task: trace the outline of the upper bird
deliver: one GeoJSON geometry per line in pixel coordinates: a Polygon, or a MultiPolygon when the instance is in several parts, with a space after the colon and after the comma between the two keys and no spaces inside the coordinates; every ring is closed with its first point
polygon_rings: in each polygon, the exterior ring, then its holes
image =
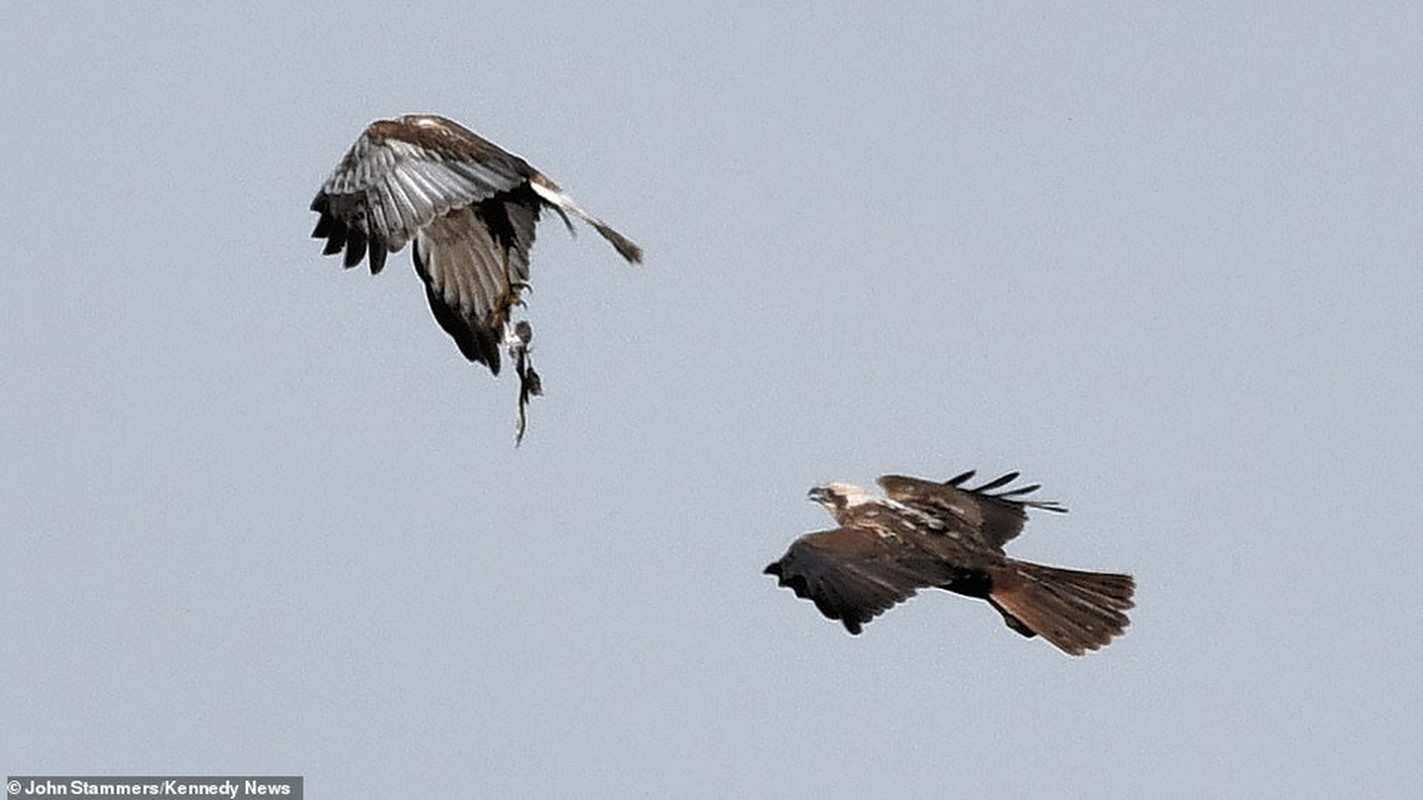
{"type": "Polygon", "coordinates": [[[310,208],[321,215],[311,236],[326,239],[325,256],[344,251],[344,267],[354,267],[366,256],[373,275],[383,269],[387,256],[411,242],[414,267],[424,282],[433,316],[471,362],[483,363],[497,376],[502,344],[515,360],[521,381],[518,438],[522,438],[527,398],[540,393],[540,380],[528,361],[531,327],[511,324],[511,308],[523,304],[522,294],[529,282],[529,255],[541,211],[552,208],[572,231],[569,215],[583,219],[602,235],[631,264],[642,262],[642,248],[575,203],[557,184],[524,160],[451,120],[429,113],[372,122],[354,143],[312,201],[310,208]]]}
{"type": "Polygon", "coordinates": [[[887,498],[847,484],[833,483],[811,489],[808,497],[824,506],[841,527],[800,536],[783,556],[764,570],[801,597],[811,599],[827,618],[840,620],[851,634],[859,634],[864,623],[915,594],[917,589],[934,587],[985,600],[1003,615],[1006,625],[1026,637],[1039,635],[1066,653],[1078,656],[1106,645],[1130,624],[1125,611],[1133,607],[1134,579],[1129,575],[1075,571],[1007,558],[1001,546],[1022,531],[1028,508],[1065,513],[1059,503],[1021,499],[1039,488],[1038,484],[995,492],[1018,478],[1015,471],[971,489],[964,485],[975,473],[971,470],[942,483],[889,474],[877,479],[887,498]]]}

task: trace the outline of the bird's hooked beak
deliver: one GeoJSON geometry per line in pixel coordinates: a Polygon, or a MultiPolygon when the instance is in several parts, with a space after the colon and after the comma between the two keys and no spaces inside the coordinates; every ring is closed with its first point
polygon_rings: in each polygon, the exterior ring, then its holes
{"type": "Polygon", "coordinates": [[[831,492],[825,486],[817,486],[810,489],[807,494],[807,498],[812,501],[822,505],[829,505],[831,497],[831,492]]]}

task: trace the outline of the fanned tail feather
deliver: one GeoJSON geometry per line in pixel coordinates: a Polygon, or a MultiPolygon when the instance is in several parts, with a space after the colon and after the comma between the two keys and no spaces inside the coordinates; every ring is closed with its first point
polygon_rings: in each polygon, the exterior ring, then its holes
{"type": "Polygon", "coordinates": [[[1113,638],[1122,634],[1130,622],[1124,611],[1133,608],[1134,580],[1130,575],[1078,571],[1010,560],[1003,566],[991,571],[992,585],[988,601],[1003,614],[1009,627],[1027,636],[1039,635],[1068,654],[1080,655],[1107,645],[1113,638]]]}

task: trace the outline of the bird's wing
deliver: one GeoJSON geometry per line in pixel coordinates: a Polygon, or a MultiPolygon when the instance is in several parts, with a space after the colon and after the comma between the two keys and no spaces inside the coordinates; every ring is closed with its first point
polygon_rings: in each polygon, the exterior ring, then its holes
{"type": "Polygon", "coordinates": [[[518,304],[529,277],[529,251],[533,244],[538,205],[524,188],[440,216],[414,234],[415,267],[425,283],[430,307],[441,327],[449,333],[469,360],[487,364],[496,375],[499,370],[499,347],[504,337],[504,325],[513,306],[518,304]],[[509,231],[509,239],[501,239],[499,230],[509,231]]]}
{"type": "Polygon", "coordinates": [[[779,585],[791,588],[798,597],[812,600],[824,616],[841,621],[850,634],[860,634],[861,626],[895,605],[912,597],[918,589],[944,584],[956,576],[953,568],[907,541],[884,530],[859,527],[843,527],[836,529],[808,534],[797,539],[780,559],[766,567],[764,573],[777,576],[779,585]]]}
{"type": "Polygon", "coordinates": [[[1064,513],[1067,509],[1055,502],[1021,499],[1041,487],[1037,484],[1000,491],[996,491],[1016,480],[1019,474],[1012,472],[973,488],[964,485],[976,473],[969,471],[941,483],[900,475],[884,475],[877,480],[889,498],[941,521],[960,534],[977,537],[987,546],[997,549],[1020,533],[1027,518],[1027,508],[1064,513]]]}
{"type": "Polygon", "coordinates": [[[427,294],[436,319],[470,360],[486,363],[497,374],[502,325],[528,279],[528,256],[542,199],[527,184],[537,172],[524,161],[453,122],[437,117],[421,116],[374,122],[364,131],[312,201],[311,208],[321,215],[312,236],[327,239],[326,255],[345,250],[344,266],[355,267],[368,252],[371,273],[380,272],[388,255],[413,240],[416,267],[427,286],[427,294]]]}
{"type": "Polygon", "coordinates": [[[372,272],[380,271],[386,253],[399,251],[418,231],[437,217],[523,185],[537,172],[526,162],[460,126],[443,118],[419,117],[420,124],[399,120],[380,120],[368,126],[336,167],[310,206],[323,216],[312,236],[327,239],[327,255],[346,249],[346,266],[355,266],[370,247],[372,272]]]}

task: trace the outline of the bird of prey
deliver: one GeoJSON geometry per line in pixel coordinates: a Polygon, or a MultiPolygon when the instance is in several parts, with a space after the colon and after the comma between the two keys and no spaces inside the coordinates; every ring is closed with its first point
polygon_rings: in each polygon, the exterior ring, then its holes
{"type": "Polygon", "coordinates": [[[324,256],[344,252],[344,267],[355,267],[366,257],[372,274],[380,273],[388,256],[411,242],[415,269],[424,283],[432,314],[470,362],[482,363],[498,376],[501,344],[514,360],[521,383],[516,442],[523,437],[527,399],[541,393],[541,382],[529,359],[532,328],[525,322],[511,323],[511,309],[523,305],[523,293],[529,284],[529,257],[539,216],[547,208],[557,213],[572,233],[571,215],[591,225],[631,264],[641,263],[642,251],[636,244],[582,208],[553,181],[525,161],[451,120],[436,115],[419,114],[372,122],[361,134],[316,195],[309,208],[321,215],[311,236],[326,239],[324,256]]]}
{"type": "Polygon", "coordinates": [[[970,470],[942,483],[888,474],[877,479],[887,498],[848,484],[832,483],[810,489],[809,498],[825,506],[840,527],[799,537],[779,560],[764,568],[799,597],[811,599],[825,617],[841,621],[850,634],[859,634],[863,624],[924,588],[938,588],[986,601],[1001,613],[1009,628],[1027,637],[1040,636],[1068,654],[1079,655],[1106,645],[1130,624],[1125,611],[1133,607],[1134,579],[1130,575],[1087,572],[1040,565],[1006,557],[1002,546],[1021,532],[1028,509],[1066,512],[1057,502],[1023,499],[1040,485],[1003,489],[1019,477],[1015,471],[970,489],[966,484],[976,472],[970,470]]]}

